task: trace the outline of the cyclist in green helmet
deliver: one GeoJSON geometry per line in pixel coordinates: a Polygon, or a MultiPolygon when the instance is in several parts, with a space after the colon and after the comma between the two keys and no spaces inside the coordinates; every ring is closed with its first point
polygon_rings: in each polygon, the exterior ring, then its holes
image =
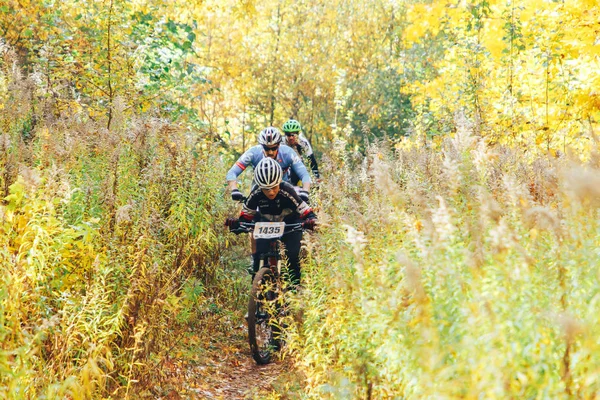
{"type": "MultiPolygon", "coordinates": [[[[307,159],[313,174],[317,181],[320,178],[317,162],[311,146],[308,140],[302,134],[302,128],[299,122],[293,118],[283,124],[282,130],[286,136],[283,139],[283,143],[290,147],[301,157],[307,159]]],[[[291,170],[290,182],[295,185],[300,181],[299,177],[297,176],[291,170]]]]}

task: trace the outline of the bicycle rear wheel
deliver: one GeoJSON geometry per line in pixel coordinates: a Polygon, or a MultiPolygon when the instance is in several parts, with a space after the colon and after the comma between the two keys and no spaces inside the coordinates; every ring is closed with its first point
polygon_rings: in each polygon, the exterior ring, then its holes
{"type": "Polygon", "coordinates": [[[254,359],[259,365],[268,364],[271,360],[272,355],[280,346],[279,337],[280,331],[276,319],[278,306],[277,302],[279,297],[278,288],[276,278],[271,270],[265,267],[259,270],[254,278],[248,305],[248,335],[251,352],[254,359]]]}

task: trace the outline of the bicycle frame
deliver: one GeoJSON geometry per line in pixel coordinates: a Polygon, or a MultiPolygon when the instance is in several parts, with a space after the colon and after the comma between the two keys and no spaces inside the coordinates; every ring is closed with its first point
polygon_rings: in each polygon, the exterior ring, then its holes
{"type": "MultiPolygon", "coordinates": [[[[280,337],[281,331],[277,321],[281,306],[278,302],[283,299],[282,295],[285,291],[281,281],[281,266],[280,239],[287,233],[302,229],[302,223],[286,224],[280,237],[262,238],[269,241],[269,251],[262,253],[260,267],[254,277],[248,305],[248,336],[250,347],[253,357],[258,364],[266,364],[270,362],[272,354],[280,348],[282,339],[280,337]]],[[[252,223],[240,222],[236,228],[229,227],[233,233],[248,233],[253,231],[256,225],[252,223]]]]}
{"type": "Polygon", "coordinates": [[[278,239],[271,239],[271,242],[269,243],[270,251],[262,254],[262,262],[260,268],[268,267],[273,272],[277,274],[278,277],[281,272],[281,258],[279,242],[280,244],[280,238],[278,239]]]}

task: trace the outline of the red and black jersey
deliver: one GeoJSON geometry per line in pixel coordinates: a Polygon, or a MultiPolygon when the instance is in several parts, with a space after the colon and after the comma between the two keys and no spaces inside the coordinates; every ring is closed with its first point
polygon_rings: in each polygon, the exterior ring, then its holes
{"type": "Polygon", "coordinates": [[[265,221],[293,223],[301,219],[317,218],[311,207],[301,199],[292,185],[286,182],[281,182],[279,192],[275,198],[271,200],[265,195],[259,187],[254,187],[243,206],[240,218],[249,221],[253,220],[258,216],[260,220],[265,221]]]}

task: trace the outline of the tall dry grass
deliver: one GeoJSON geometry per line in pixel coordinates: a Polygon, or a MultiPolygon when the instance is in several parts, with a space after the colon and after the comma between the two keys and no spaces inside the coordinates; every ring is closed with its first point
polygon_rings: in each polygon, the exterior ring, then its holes
{"type": "Polygon", "coordinates": [[[406,141],[395,145],[379,143],[370,147],[366,156],[346,153],[342,142],[329,154],[327,179],[317,200],[322,224],[319,234],[308,239],[309,259],[304,267],[303,324],[290,330],[291,353],[306,376],[309,398],[595,398],[600,391],[599,327],[600,305],[600,167],[597,150],[584,161],[569,155],[554,158],[525,149],[490,147],[473,133],[468,121],[457,117],[455,135],[440,144],[406,141]]]}
{"type": "Polygon", "coordinates": [[[200,133],[150,114],[142,116],[129,115],[122,99],[115,102],[110,131],[105,121],[91,118],[81,106],[64,112],[53,106],[55,100],[34,75],[22,74],[9,48],[0,47],[0,189],[3,201],[0,205],[0,363],[0,398],[132,398],[151,383],[161,382],[162,362],[188,329],[207,329],[196,321],[216,303],[225,303],[227,296],[235,297],[235,280],[223,272],[222,250],[228,245],[221,224],[228,207],[223,198],[224,165],[217,148],[200,133]]]}

